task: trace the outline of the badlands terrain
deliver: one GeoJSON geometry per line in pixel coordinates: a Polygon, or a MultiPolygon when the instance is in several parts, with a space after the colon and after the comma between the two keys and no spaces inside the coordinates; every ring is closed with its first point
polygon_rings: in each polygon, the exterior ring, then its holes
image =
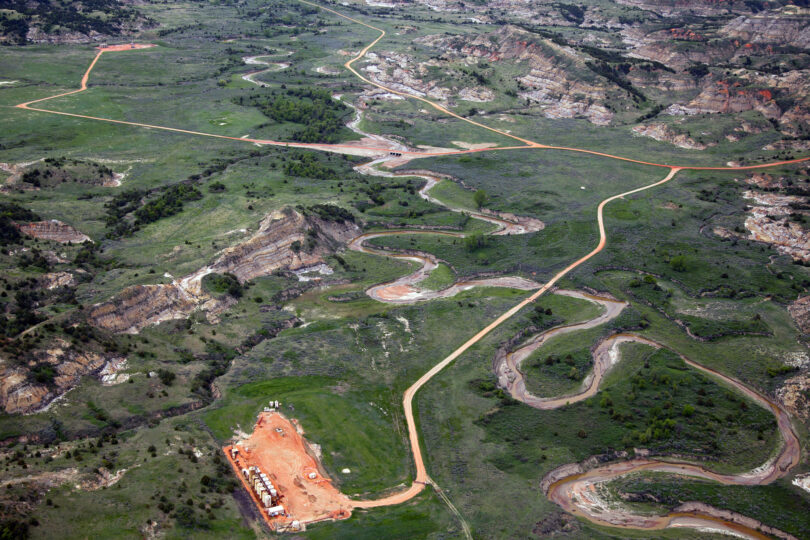
{"type": "Polygon", "coordinates": [[[409,0],[35,1],[7,1],[0,13],[0,398],[0,538],[263,538],[287,534],[309,538],[810,538],[810,269],[810,6],[799,0],[595,0],[591,2],[409,0]]]}

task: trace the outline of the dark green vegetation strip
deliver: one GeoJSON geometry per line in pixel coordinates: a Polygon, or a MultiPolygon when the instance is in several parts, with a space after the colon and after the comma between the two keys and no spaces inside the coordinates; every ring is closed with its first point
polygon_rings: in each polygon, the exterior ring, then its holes
{"type": "Polygon", "coordinates": [[[346,135],[345,121],[350,112],[349,108],[341,102],[334,99],[328,90],[316,88],[295,88],[256,95],[252,94],[248,97],[241,96],[234,101],[239,105],[257,107],[262,113],[276,122],[289,122],[305,126],[292,133],[290,138],[295,141],[310,143],[337,143],[346,135]]]}

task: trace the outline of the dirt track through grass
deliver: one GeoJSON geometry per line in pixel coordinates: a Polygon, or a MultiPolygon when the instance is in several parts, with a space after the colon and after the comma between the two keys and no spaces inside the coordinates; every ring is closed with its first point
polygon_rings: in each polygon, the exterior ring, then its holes
{"type": "MultiPolygon", "coordinates": [[[[654,183],[606,198],[598,205],[597,212],[600,240],[594,249],[559,272],[534,293],[504,313],[428,371],[406,390],[403,400],[410,441],[416,467],[416,478],[412,485],[404,491],[379,500],[358,502],[358,507],[384,506],[404,502],[418,494],[430,480],[423,459],[413,411],[413,398],[419,390],[439,372],[496,328],[552,288],[559,280],[603,250],[607,241],[603,215],[604,207],[612,201],[659,186],[669,181],[682,169],[699,170],[720,170],[737,171],[758,169],[806,161],[809,157],[764,164],[736,167],[707,167],[675,166],[638,160],[579,148],[546,145],[512,135],[461,116],[430,100],[396,91],[367,79],[353,68],[352,64],[359,60],[385,36],[385,31],[331,9],[303,0],[298,1],[322,9],[345,19],[377,31],[381,34],[343,65],[361,80],[374,86],[405,97],[418,100],[445,114],[478,127],[523,143],[526,146],[516,146],[442,152],[399,152],[412,158],[445,155],[456,155],[517,149],[536,149],[578,152],[618,160],[669,169],[669,173],[662,179],[654,183]]],[[[104,52],[118,48],[100,49],[84,75],[79,89],[19,104],[17,108],[45,113],[161,130],[200,136],[206,136],[256,144],[308,148],[316,150],[344,152],[368,152],[372,155],[380,155],[380,149],[344,144],[296,143],[240,138],[168,127],[63,112],[33,107],[31,105],[85,91],[90,74],[104,52]]],[[[754,392],[744,387],[744,392],[754,392]]]]}

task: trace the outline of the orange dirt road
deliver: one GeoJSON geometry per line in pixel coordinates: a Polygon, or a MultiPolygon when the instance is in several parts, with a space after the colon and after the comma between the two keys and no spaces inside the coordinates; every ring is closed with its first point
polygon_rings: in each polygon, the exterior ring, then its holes
{"type": "MultiPolygon", "coordinates": [[[[761,485],[768,484],[786,475],[801,461],[801,445],[787,412],[774,401],[737,380],[680,355],[686,364],[732,387],[771,412],[775,417],[783,443],[777,454],[760,467],[748,472],[737,474],[725,474],[717,473],[699,465],[681,462],[640,458],[597,466],[584,472],[566,475],[550,483],[546,491],[548,498],[570,513],[584,518],[596,524],[629,529],[652,530],[682,526],[715,528],[740,534],[747,538],[766,538],[760,532],[745,525],[728,520],[722,514],[712,515],[708,509],[698,512],[677,511],[661,516],[639,515],[620,508],[604,509],[597,491],[597,485],[637,472],[660,472],[706,479],[727,485],[761,485]],[[689,526],[683,523],[685,519],[689,520],[689,526]]],[[[647,338],[633,334],[615,334],[602,342],[594,352],[594,363],[599,364],[602,353],[623,343],[640,343],[656,348],[666,348],[662,344],[647,338]]],[[[568,403],[564,398],[536,404],[528,403],[534,407],[547,409],[563,407],[568,403]]],[[[579,395],[572,397],[571,401],[577,401],[580,395],[594,395],[598,390],[601,375],[592,379],[587,389],[579,395]]],[[[561,469],[578,466],[573,464],[556,469],[561,469]]],[[[546,478],[554,476],[554,470],[546,478]]]]}
{"type": "MultiPolygon", "coordinates": [[[[413,398],[419,389],[454,360],[500,325],[550,289],[564,276],[600,252],[604,248],[607,239],[603,219],[603,208],[611,201],[658,186],[669,181],[682,169],[730,171],[752,170],[807,161],[810,157],[739,167],[715,167],[675,166],[633,159],[580,148],[544,145],[531,140],[515,136],[456,114],[444,107],[427,99],[395,91],[363,77],[352,66],[385,36],[385,31],[331,9],[303,0],[299,0],[309,5],[320,8],[343,18],[379,32],[379,36],[346,63],[345,67],[361,80],[369,84],[404,97],[418,100],[443,113],[456,119],[520,142],[526,146],[493,147],[495,148],[441,152],[400,152],[404,155],[419,157],[452,155],[520,149],[537,149],[579,152],[607,158],[670,169],[669,173],[660,181],[607,198],[598,205],[597,214],[600,236],[599,244],[589,253],[569,265],[533,294],[500,316],[427,372],[405,391],[403,402],[410,440],[416,468],[416,478],[411,487],[399,494],[376,501],[367,501],[367,507],[404,502],[419,493],[430,480],[424,464],[413,412],[413,398]]],[[[326,151],[347,152],[363,150],[380,153],[380,148],[364,148],[347,144],[310,144],[239,138],[195,131],[77,114],[32,107],[30,105],[86,91],[88,76],[105,50],[100,50],[85,73],[79,89],[19,104],[17,108],[57,115],[155,129],[199,136],[204,136],[251,143],[291,147],[300,147],[326,151]]]]}

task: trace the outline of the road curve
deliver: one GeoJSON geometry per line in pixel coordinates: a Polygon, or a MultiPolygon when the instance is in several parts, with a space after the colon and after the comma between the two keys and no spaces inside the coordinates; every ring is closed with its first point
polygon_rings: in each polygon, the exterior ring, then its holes
{"type": "MultiPolygon", "coordinates": [[[[398,229],[360,234],[348,243],[348,249],[360,252],[415,262],[420,265],[416,271],[392,281],[373,286],[366,291],[369,296],[381,302],[397,304],[409,304],[421,301],[452,297],[461,292],[476,287],[501,287],[525,290],[535,290],[541,285],[529,279],[511,276],[505,276],[458,281],[446,288],[434,291],[417,287],[419,283],[427,278],[439,266],[439,260],[433,254],[412,250],[406,253],[397,253],[369,246],[366,242],[375,238],[399,235],[435,235],[459,238],[465,238],[465,233],[442,230],[414,229],[398,229]]],[[[419,191],[419,195],[426,200],[455,212],[467,212],[463,209],[454,207],[430,196],[429,192],[441,179],[428,171],[393,173],[381,170],[375,166],[388,159],[387,157],[354,167],[358,172],[374,176],[393,177],[416,177],[425,179],[426,183],[419,191]]],[[[469,216],[492,224],[497,227],[490,235],[502,235],[523,234],[540,230],[545,226],[541,221],[531,218],[517,218],[513,221],[499,216],[480,212],[468,212],[469,216]]],[[[355,120],[352,130],[364,136],[370,136],[359,129],[355,120]]]]}
{"type": "MultiPolygon", "coordinates": [[[[413,398],[422,387],[439,372],[496,328],[549,290],[564,276],[603,250],[607,240],[603,219],[603,208],[611,201],[661,185],[669,181],[682,169],[736,171],[757,169],[807,161],[810,157],[739,167],[710,167],[676,166],[642,161],[584,149],[543,145],[527,139],[520,138],[458,115],[426,99],[405,94],[403,95],[424,102],[438,111],[468,123],[522,142],[526,146],[497,147],[493,148],[444,152],[401,152],[412,157],[452,155],[512,149],[543,149],[572,151],[670,169],[669,173],[660,181],[607,198],[598,205],[597,212],[600,241],[592,251],[575,261],[559,272],[534,293],[501,315],[434,366],[405,391],[403,398],[403,406],[408,427],[409,440],[415,461],[416,474],[413,484],[401,493],[376,501],[357,502],[365,507],[395,504],[407,501],[421,491],[426,483],[432,482],[426,471],[413,412],[413,398]]],[[[365,148],[347,144],[328,145],[315,143],[309,144],[242,138],[147,124],[97,117],[38,108],[31,105],[60,97],[78,93],[87,89],[87,81],[92,70],[106,49],[102,49],[96,55],[84,75],[79,89],[19,104],[15,107],[22,109],[58,115],[187,134],[225,139],[242,142],[348,153],[357,151],[380,152],[380,148],[365,148]]],[[[384,37],[385,31],[305,0],[300,1],[380,32],[379,36],[344,65],[362,81],[395,93],[401,94],[367,79],[354,70],[352,64],[361,58],[384,37]]],[[[555,487],[551,494],[560,488],[555,487]]]]}
{"type": "Polygon", "coordinates": [[[242,59],[245,64],[250,65],[263,65],[268,66],[267,68],[249,72],[242,75],[241,78],[246,81],[261,87],[265,87],[270,86],[266,83],[255,80],[255,77],[265,73],[280,71],[289,68],[291,64],[288,62],[267,62],[259,59],[264,58],[269,58],[278,55],[272,54],[274,55],[267,55],[249,56],[242,59]]]}
{"type": "MultiPolygon", "coordinates": [[[[698,511],[676,511],[663,516],[636,515],[629,511],[612,507],[606,509],[598,494],[598,485],[635,472],[662,472],[706,479],[729,485],[760,485],[769,483],[785,475],[798,464],[801,456],[800,442],[792,426],[788,413],[775,402],[733,378],[679,355],[686,364],[734,388],[774,414],[783,442],[778,454],[765,464],[750,472],[739,474],[719,474],[698,465],[661,460],[637,459],[604,465],[583,472],[579,464],[570,464],[559,468],[546,475],[554,480],[546,488],[547,496],[567,511],[599,525],[646,530],[655,530],[671,527],[687,527],[719,530],[751,538],[762,538],[761,534],[753,528],[728,520],[727,512],[706,507],[698,511]],[[559,471],[577,471],[572,474],[559,475],[559,471]]],[[[621,360],[620,346],[625,343],[639,343],[657,348],[666,348],[661,343],[635,334],[615,334],[601,341],[593,351],[593,369],[577,393],[553,398],[538,397],[526,390],[524,375],[520,370],[521,362],[548,341],[551,337],[596,327],[616,318],[628,304],[613,299],[571,291],[555,291],[559,294],[592,301],[602,306],[605,311],[588,321],[555,327],[530,338],[513,352],[499,351],[493,362],[493,368],[500,386],[508,391],[513,398],[539,410],[553,410],[590,398],[598,392],[604,375],[621,360]]]]}
{"type": "Polygon", "coordinates": [[[554,409],[567,404],[584,400],[595,394],[603,377],[616,361],[616,357],[611,347],[598,346],[594,352],[594,368],[583,382],[581,390],[575,394],[552,398],[537,397],[526,389],[524,373],[520,370],[522,362],[552,337],[596,327],[616,318],[628,304],[614,299],[570,290],[556,290],[555,294],[586,300],[597,304],[604,308],[603,312],[592,319],[578,323],[558,326],[537,334],[529,339],[513,352],[499,351],[493,362],[493,368],[499,385],[510,393],[513,398],[541,410],[554,409]]]}
{"type": "MultiPolygon", "coordinates": [[[[748,538],[763,538],[762,534],[749,526],[729,520],[726,512],[705,507],[699,511],[677,511],[661,516],[637,515],[628,510],[603,504],[598,492],[598,485],[635,472],[660,472],[705,479],[728,485],[761,485],[770,483],[784,476],[799,463],[801,455],[800,443],[787,412],[775,402],[733,378],[679,355],[686,364],[734,388],[774,414],[783,443],[778,453],[763,465],[749,472],[738,474],[720,474],[701,466],[688,463],[653,459],[634,459],[597,466],[584,472],[577,463],[557,468],[546,476],[546,496],[566,511],[598,525],[641,530],[658,530],[669,527],[684,527],[714,529],[741,534],[748,538]]],[[[606,372],[621,359],[619,346],[625,343],[639,343],[657,348],[667,348],[656,341],[634,334],[614,334],[601,342],[594,351],[594,371],[585,381],[582,391],[573,395],[550,399],[538,398],[525,391],[525,385],[514,384],[523,377],[510,378],[505,370],[498,371],[499,383],[510,391],[514,398],[538,409],[547,410],[559,408],[595,395],[606,372]]],[[[541,346],[550,336],[593,327],[608,321],[620,313],[623,305],[610,299],[589,298],[606,307],[606,311],[593,319],[576,325],[562,326],[544,332],[515,352],[524,356],[541,346]]],[[[513,366],[515,374],[519,374],[519,359],[513,366]]],[[[569,296],[584,297],[566,292],[569,296]]],[[[504,364],[498,360],[496,367],[504,364]]]]}
{"type": "Polygon", "coordinates": [[[402,229],[361,234],[350,241],[347,248],[359,252],[415,262],[420,265],[418,269],[411,273],[392,281],[375,285],[366,290],[366,294],[372,298],[381,302],[395,304],[409,304],[422,301],[451,297],[463,291],[476,287],[501,287],[525,290],[533,290],[540,287],[539,283],[523,278],[511,276],[505,276],[458,281],[446,288],[439,290],[419,289],[418,284],[427,278],[433,270],[437,268],[439,261],[434,255],[428,253],[413,251],[406,253],[398,253],[368,246],[365,242],[375,238],[398,235],[436,235],[463,238],[463,233],[445,231],[402,229]]]}

